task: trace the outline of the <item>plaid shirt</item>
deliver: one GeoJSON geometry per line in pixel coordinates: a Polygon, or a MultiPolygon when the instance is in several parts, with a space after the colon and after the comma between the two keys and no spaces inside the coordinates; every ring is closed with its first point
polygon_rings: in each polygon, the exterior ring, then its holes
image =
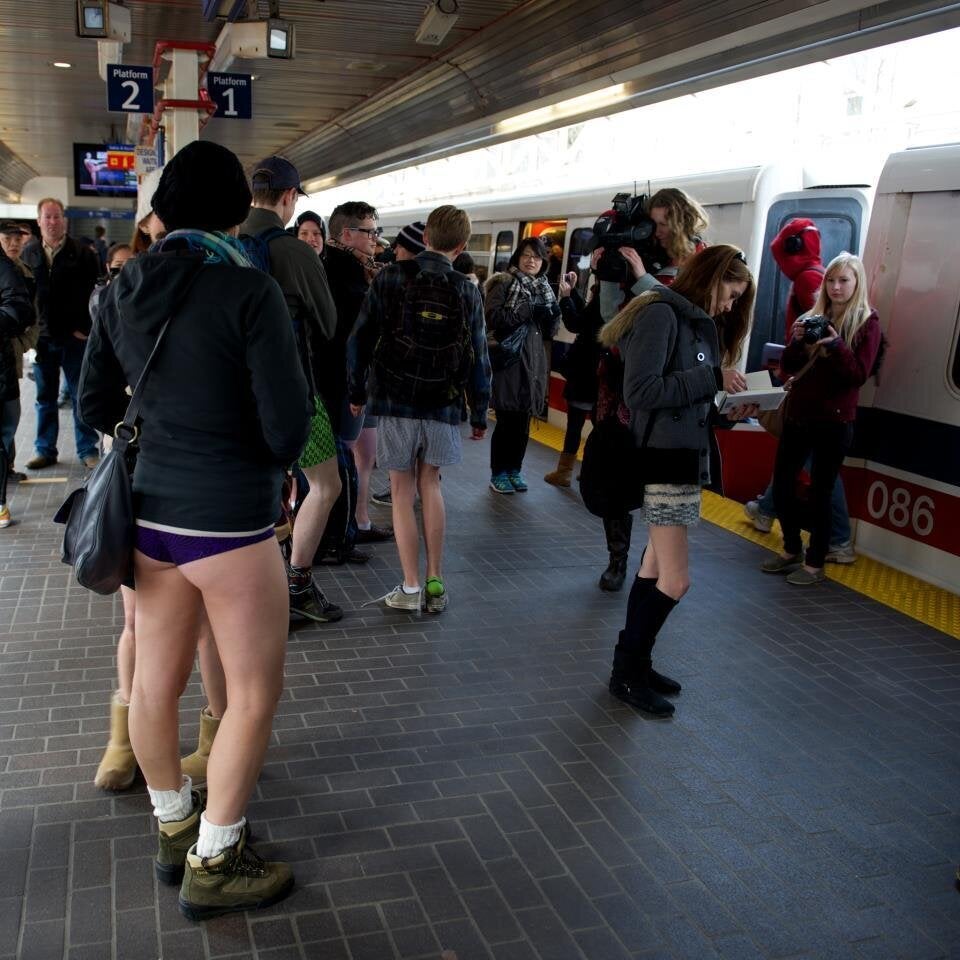
{"type": "MultiPolygon", "coordinates": [[[[381,272],[372,283],[347,344],[348,396],[350,403],[358,405],[366,404],[368,414],[411,419],[424,419],[456,424],[465,419],[462,396],[448,405],[437,409],[425,410],[398,402],[380,389],[375,376],[369,376],[376,346],[382,336],[388,334],[391,298],[403,298],[406,284],[405,276],[399,269],[388,269],[381,272]]],[[[483,308],[477,287],[463,275],[452,271],[450,260],[440,253],[428,250],[417,255],[416,261],[422,270],[449,271],[467,305],[474,359],[465,390],[472,426],[485,428],[491,385],[491,370],[489,361],[483,308]]]]}

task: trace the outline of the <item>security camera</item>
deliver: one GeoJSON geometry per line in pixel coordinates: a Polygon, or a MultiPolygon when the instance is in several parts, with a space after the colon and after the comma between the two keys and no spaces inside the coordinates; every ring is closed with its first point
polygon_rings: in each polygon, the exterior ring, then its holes
{"type": "Polygon", "coordinates": [[[108,0],[77,0],[77,23],[76,32],[78,37],[117,41],[121,43],[129,43],[131,39],[131,16],[128,8],[108,0]]]}

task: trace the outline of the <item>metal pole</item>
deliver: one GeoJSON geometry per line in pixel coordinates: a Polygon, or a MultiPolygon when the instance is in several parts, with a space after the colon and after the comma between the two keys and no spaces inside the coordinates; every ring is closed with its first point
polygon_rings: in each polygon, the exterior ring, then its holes
{"type": "MultiPolygon", "coordinates": [[[[163,54],[171,60],[171,67],[166,84],[166,98],[174,100],[185,100],[196,101],[198,94],[199,77],[198,54],[196,50],[184,50],[175,48],[163,54]]],[[[165,122],[169,147],[168,156],[174,156],[184,145],[199,139],[199,116],[196,109],[171,108],[165,122]]]]}

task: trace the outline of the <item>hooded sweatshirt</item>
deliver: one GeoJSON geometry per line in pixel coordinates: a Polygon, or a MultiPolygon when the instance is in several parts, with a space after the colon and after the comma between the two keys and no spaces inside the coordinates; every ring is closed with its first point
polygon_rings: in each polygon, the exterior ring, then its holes
{"type": "Polygon", "coordinates": [[[252,268],[220,263],[203,265],[197,254],[153,253],[131,261],[109,287],[89,339],[79,385],[80,416],[92,427],[110,434],[123,416],[129,399],[125,388],[136,383],[165,319],[173,317],[147,381],[141,410],[139,454],[133,480],[136,518],[192,532],[243,533],[266,529],[278,516],[284,468],[298,457],[307,439],[312,408],[283,294],[272,278],[252,268]]]}
{"type": "Polygon", "coordinates": [[[784,342],[789,343],[792,337],[792,327],[797,319],[812,308],[823,279],[824,270],[821,260],[820,233],[811,219],[795,218],[785,225],[771,243],[771,252],[780,269],[792,282],[786,308],[784,342]],[[788,239],[795,236],[800,238],[801,250],[789,253],[786,248],[788,239]]]}

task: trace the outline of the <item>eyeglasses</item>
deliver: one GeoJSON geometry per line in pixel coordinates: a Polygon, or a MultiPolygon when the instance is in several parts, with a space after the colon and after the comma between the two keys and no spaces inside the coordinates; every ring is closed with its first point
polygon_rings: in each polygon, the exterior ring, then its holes
{"type": "Polygon", "coordinates": [[[348,227],[351,230],[364,233],[372,237],[380,237],[383,233],[383,228],[378,227],[374,228],[348,227]]]}
{"type": "Polygon", "coordinates": [[[520,255],[519,259],[541,260],[544,259],[537,254],[532,252],[527,251],[520,255]]]}

